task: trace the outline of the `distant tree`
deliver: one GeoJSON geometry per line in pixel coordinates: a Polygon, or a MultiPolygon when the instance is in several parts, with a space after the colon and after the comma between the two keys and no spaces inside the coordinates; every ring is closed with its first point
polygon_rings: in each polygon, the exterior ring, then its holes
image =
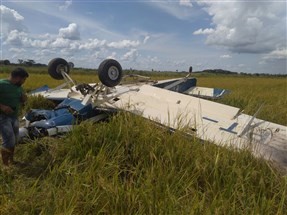
{"type": "Polygon", "coordinates": [[[31,59],[29,59],[26,61],[33,65],[34,63],[35,65],[35,61],[31,59]]]}
{"type": "Polygon", "coordinates": [[[10,65],[10,61],[6,59],[7,60],[3,60],[2,59],[1,64],[7,65],[10,65]]]}
{"type": "Polygon", "coordinates": [[[48,65],[40,63],[35,63],[33,66],[43,67],[48,65]]]}
{"type": "Polygon", "coordinates": [[[18,59],[18,63],[21,64],[25,63],[24,62],[24,60],[20,59],[18,59]]]}
{"type": "Polygon", "coordinates": [[[28,66],[32,66],[33,64],[29,61],[24,61],[24,64],[28,66]]]}
{"type": "Polygon", "coordinates": [[[35,61],[31,59],[27,59],[27,60],[22,63],[26,65],[28,66],[31,66],[35,64],[35,61]]]}

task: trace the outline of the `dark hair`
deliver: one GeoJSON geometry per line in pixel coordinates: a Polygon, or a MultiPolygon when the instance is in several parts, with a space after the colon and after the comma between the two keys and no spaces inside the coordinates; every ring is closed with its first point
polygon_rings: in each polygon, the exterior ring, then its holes
{"type": "Polygon", "coordinates": [[[29,75],[24,69],[20,68],[18,68],[14,69],[11,73],[11,75],[13,78],[17,77],[26,78],[24,77],[29,77],[29,75]]]}

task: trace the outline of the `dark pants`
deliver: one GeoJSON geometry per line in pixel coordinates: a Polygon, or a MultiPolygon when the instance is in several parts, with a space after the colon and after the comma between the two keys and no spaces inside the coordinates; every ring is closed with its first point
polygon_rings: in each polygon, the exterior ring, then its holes
{"type": "Polygon", "coordinates": [[[2,114],[0,114],[0,132],[2,136],[2,142],[3,140],[2,147],[2,148],[9,149],[14,148],[18,141],[19,131],[19,122],[17,117],[13,116],[9,116],[2,114]]]}

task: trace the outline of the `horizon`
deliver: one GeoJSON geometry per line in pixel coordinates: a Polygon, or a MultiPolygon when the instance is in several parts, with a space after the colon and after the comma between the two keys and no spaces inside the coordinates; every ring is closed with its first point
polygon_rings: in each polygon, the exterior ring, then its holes
{"type": "MultiPolygon", "coordinates": [[[[287,74],[285,73],[252,73],[238,72],[227,70],[226,70],[219,68],[210,69],[212,68],[205,68],[207,69],[200,70],[196,70],[192,71],[192,74],[197,73],[195,74],[206,73],[213,74],[211,73],[222,75],[253,75],[258,76],[256,75],[269,76],[283,76],[283,77],[287,76],[287,74]]],[[[189,73],[189,71],[187,70],[174,71],[168,70],[156,70],[150,69],[152,70],[147,70],[132,68],[122,68],[122,70],[127,72],[132,71],[138,72],[157,73],[189,73]]],[[[0,60],[0,65],[11,66],[23,66],[28,68],[47,67],[48,67],[48,65],[35,62],[35,64],[29,65],[28,65],[24,63],[23,64],[10,62],[11,63],[7,65],[3,64],[3,60],[0,60]]],[[[91,68],[80,67],[75,66],[71,69],[82,70],[80,69],[87,70],[97,70],[98,68],[99,67],[91,68]]],[[[80,72],[82,71],[78,71],[76,72],[80,72]]],[[[10,59],[5,59],[8,60],[10,59]]]]}

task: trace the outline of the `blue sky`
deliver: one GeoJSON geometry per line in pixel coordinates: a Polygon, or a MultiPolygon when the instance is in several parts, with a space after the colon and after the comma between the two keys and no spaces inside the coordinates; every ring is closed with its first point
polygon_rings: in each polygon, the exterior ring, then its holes
{"type": "Polygon", "coordinates": [[[287,50],[286,45],[286,1],[273,1],[269,0],[259,1],[246,0],[220,1],[160,0],[156,1],[146,0],[123,1],[119,0],[109,1],[62,0],[58,1],[20,0],[16,1],[2,0],[0,8],[1,16],[1,59],[8,59],[12,62],[16,62],[20,59],[32,59],[40,63],[48,63],[52,58],[61,57],[72,62],[78,67],[97,68],[101,61],[106,58],[113,58],[119,61],[124,68],[167,71],[187,71],[190,65],[197,71],[208,69],[224,69],[237,72],[258,73],[286,73],[287,50]]]}

